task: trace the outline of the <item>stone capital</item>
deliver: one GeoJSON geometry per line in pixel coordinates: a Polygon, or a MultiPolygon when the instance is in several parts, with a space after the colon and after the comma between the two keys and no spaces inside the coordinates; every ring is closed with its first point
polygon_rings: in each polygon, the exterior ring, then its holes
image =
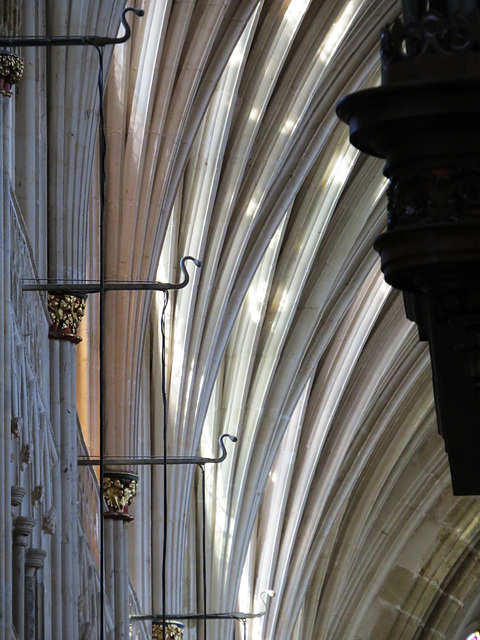
{"type": "MultiPolygon", "coordinates": [[[[165,640],[183,640],[184,636],[184,626],[182,623],[174,621],[166,621],[166,636],[165,640]]],[[[164,640],[163,631],[163,627],[162,623],[154,623],[152,626],[152,640],[164,640]]]]}
{"type": "Polygon", "coordinates": [[[121,519],[127,522],[133,519],[128,513],[128,509],[133,502],[137,492],[138,475],[126,472],[116,472],[106,471],[104,475],[103,488],[104,499],[109,511],[105,512],[105,517],[117,519],[121,519]]]}
{"type": "Polygon", "coordinates": [[[20,506],[24,497],[26,493],[26,490],[22,487],[17,485],[13,485],[11,488],[11,503],[13,507],[15,507],[20,506]]]}
{"type": "Polygon", "coordinates": [[[30,548],[27,552],[25,561],[27,573],[33,576],[37,570],[42,568],[44,563],[45,558],[47,554],[46,550],[34,548],[30,548]]]}
{"type": "Polygon", "coordinates": [[[27,542],[26,539],[33,530],[36,523],[35,519],[27,517],[20,516],[15,519],[13,531],[14,545],[21,546],[26,546],[27,542]]]}
{"type": "Polygon", "coordinates": [[[77,334],[78,327],[85,313],[86,296],[52,293],[48,293],[48,307],[49,313],[52,323],[49,329],[49,338],[68,341],[77,344],[82,340],[77,334]]]}
{"type": "Polygon", "coordinates": [[[24,61],[20,56],[10,53],[11,52],[0,51],[0,94],[6,97],[11,97],[12,93],[11,89],[12,85],[20,81],[23,75],[24,67],[24,61]]]}

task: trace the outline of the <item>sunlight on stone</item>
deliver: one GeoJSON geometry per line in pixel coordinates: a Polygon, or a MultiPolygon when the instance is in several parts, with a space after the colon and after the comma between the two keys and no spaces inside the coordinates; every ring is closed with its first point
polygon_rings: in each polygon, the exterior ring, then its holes
{"type": "Polygon", "coordinates": [[[293,0],[289,5],[284,17],[285,21],[296,23],[302,18],[309,5],[309,0],[293,0]]]}
{"type": "Polygon", "coordinates": [[[244,214],[248,217],[254,217],[252,216],[256,213],[258,206],[258,202],[254,200],[251,200],[244,214]]]}
{"type": "Polygon", "coordinates": [[[327,37],[319,50],[319,55],[322,62],[328,62],[336,50],[349,27],[355,13],[356,5],[359,3],[355,0],[350,0],[341,14],[337,22],[333,24],[327,37]]]}
{"type": "Polygon", "coordinates": [[[290,119],[285,122],[283,128],[282,126],[281,133],[283,134],[290,133],[293,129],[295,125],[295,122],[292,120],[290,119]]]}
{"type": "Polygon", "coordinates": [[[345,154],[340,156],[336,161],[330,173],[331,177],[333,183],[338,184],[343,184],[347,179],[357,154],[352,152],[350,147],[345,154]]]}

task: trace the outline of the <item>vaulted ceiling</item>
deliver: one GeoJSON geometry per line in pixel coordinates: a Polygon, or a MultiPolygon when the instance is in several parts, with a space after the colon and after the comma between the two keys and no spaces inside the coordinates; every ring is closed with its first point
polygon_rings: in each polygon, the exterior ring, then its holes
{"type": "MultiPolygon", "coordinates": [[[[212,611],[259,610],[258,592],[266,588],[276,591],[265,616],[248,623],[248,638],[253,640],[330,639],[368,640],[461,639],[463,629],[477,617],[480,524],[477,498],[453,498],[443,440],[437,435],[428,352],[405,317],[401,297],[384,283],[372,242],[385,226],[386,195],[380,163],[357,153],[349,144],[347,128],[335,117],[335,104],[342,95],[379,82],[378,44],[380,28],[400,13],[399,3],[388,0],[228,0],[224,2],[137,0],[147,15],[135,22],[133,40],[115,50],[109,72],[106,104],[108,145],[107,268],[109,277],[154,278],[177,281],[179,258],[189,254],[204,261],[186,289],[171,297],[167,312],[168,440],[172,454],[215,453],[218,436],[226,432],[239,437],[224,463],[207,469],[208,608],[212,611]]],[[[117,296],[109,318],[124,318],[123,329],[114,327],[108,353],[116,373],[109,402],[113,425],[110,447],[137,452],[150,445],[144,406],[153,403],[152,451],[161,453],[162,404],[160,399],[159,324],[149,325],[151,307],[144,296],[117,296]]],[[[184,574],[199,572],[186,543],[192,540],[191,472],[177,469],[170,475],[170,540],[176,561],[169,564],[170,607],[195,609],[197,593],[184,574]]],[[[223,620],[211,637],[241,638],[242,628],[223,620]]],[[[152,552],[157,559],[161,548],[153,525],[152,552]]],[[[158,603],[158,588],[153,580],[153,601],[158,603]]],[[[140,516],[134,526],[147,526],[140,516]]]]}

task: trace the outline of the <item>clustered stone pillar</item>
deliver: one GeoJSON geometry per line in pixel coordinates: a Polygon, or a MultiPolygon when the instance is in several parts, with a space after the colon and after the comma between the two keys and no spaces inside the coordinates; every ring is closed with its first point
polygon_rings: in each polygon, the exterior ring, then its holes
{"type": "Polygon", "coordinates": [[[27,551],[26,558],[25,583],[25,639],[32,640],[36,640],[36,622],[37,600],[37,579],[36,575],[38,570],[42,568],[46,555],[46,551],[32,548],[27,551]]]}
{"type": "Polygon", "coordinates": [[[18,638],[21,640],[29,636],[25,636],[25,572],[26,550],[29,536],[35,525],[35,520],[27,517],[20,516],[15,519],[13,534],[13,622],[18,638]]]}
{"type": "Polygon", "coordinates": [[[138,475],[132,473],[105,471],[103,489],[105,502],[108,509],[105,513],[104,541],[105,553],[105,582],[106,594],[113,610],[114,630],[110,635],[112,640],[126,640],[129,636],[129,584],[128,549],[126,524],[134,519],[128,512],[137,492],[138,475]]]}
{"type": "Polygon", "coordinates": [[[75,392],[76,387],[75,374],[75,353],[71,346],[81,342],[81,337],[76,334],[85,312],[86,297],[81,295],[71,295],[51,291],[48,295],[48,309],[51,320],[48,336],[56,342],[52,344],[50,364],[52,378],[60,383],[51,389],[51,419],[55,435],[60,445],[60,467],[59,476],[54,486],[54,501],[55,511],[60,514],[61,535],[56,537],[52,550],[52,572],[54,577],[52,591],[54,599],[62,602],[62,607],[54,607],[52,613],[52,628],[55,637],[78,636],[78,617],[79,577],[77,520],[78,514],[77,499],[77,446],[75,392]]]}

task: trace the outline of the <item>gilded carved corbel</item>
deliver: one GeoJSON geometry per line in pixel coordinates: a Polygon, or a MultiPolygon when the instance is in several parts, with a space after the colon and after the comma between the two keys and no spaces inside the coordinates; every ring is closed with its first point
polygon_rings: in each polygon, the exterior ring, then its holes
{"type": "Polygon", "coordinates": [[[49,337],[53,339],[64,340],[77,344],[83,339],[76,334],[82,318],[85,314],[86,296],[52,293],[48,293],[48,308],[52,323],[49,329],[49,337]]]}
{"type": "MultiPolygon", "coordinates": [[[[183,640],[184,636],[184,624],[177,622],[168,621],[166,625],[166,640],[183,640]]],[[[152,625],[152,640],[163,640],[163,625],[160,623],[156,623],[152,625]]]]}
{"type": "Polygon", "coordinates": [[[126,472],[106,472],[104,476],[103,487],[104,499],[109,511],[105,512],[105,517],[120,519],[127,521],[134,519],[128,514],[128,510],[137,494],[138,475],[126,472]]]}

